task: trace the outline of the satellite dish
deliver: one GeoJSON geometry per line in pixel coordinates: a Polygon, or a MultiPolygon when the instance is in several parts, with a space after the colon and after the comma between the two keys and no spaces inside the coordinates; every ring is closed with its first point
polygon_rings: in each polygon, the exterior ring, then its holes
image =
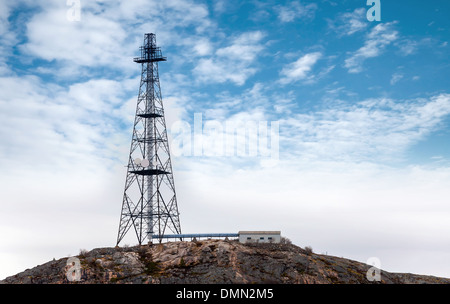
{"type": "Polygon", "coordinates": [[[144,167],[148,167],[149,165],[149,161],[147,159],[143,159],[141,162],[141,166],[144,167]]]}
{"type": "Polygon", "coordinates": [[[143,161],[139,158],[135,158],[137,159],[134,159],[134,163],[138,165],[142,163],[140,162],[143,161]]]}

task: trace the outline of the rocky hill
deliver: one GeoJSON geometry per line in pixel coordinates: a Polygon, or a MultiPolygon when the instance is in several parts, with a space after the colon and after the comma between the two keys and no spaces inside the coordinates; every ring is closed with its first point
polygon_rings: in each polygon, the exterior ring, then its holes
{"type": "Polygon", "coordinates": [[[74,259],[76,263],[68,263],[68,257],[51,261],[7,278],[0,283],[35,283],[39,284],[54,283],[58,284],[71,283],[130,283],[171,284],[185,283],[189,284],[232,283],[282,283],[287,284],[374,283],[397,284],[450,283],[450,279],[419,275],[381,272],[381,282],[370,282],[365,275],[371,266],[352,260],[314,253],[291,244],[258,244],[248,245],[226,240],[204,240],[206,241],[176,242],[132,247],[100,248],[87,252],[83,251],[74,259]],[[72,277],[67,277],[68,270],[73,270],[78,267],[79,278],[76,272],[71,271],[72,277]],[[74,278],[80,279],[74,282],[74,278]]]}

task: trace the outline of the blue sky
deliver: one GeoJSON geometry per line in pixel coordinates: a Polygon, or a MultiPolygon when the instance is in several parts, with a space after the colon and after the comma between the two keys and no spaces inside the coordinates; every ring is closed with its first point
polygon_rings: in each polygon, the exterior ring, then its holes
{"type": "MultiPolygon", "coordinates": [[[[278,161],[270,164],[260,153],[255,156],[182,154],[173,146],[174,172],[183,232],[187,233],[230,232],[241,230],[278,230],[301,246],[310,245],[317,251],[364,261],[377,256],[386,270],[450,276],[447,260],[450,208],[448,204],[450,175],[450,45],[450,5],[447,0],[419,1],[381,1],[381,21],[368,22],[366,0],[332,1],[196,1],[192,0],[148,1],[49,1],[45,2],[1,0],[0,5],[0,177],[3,195],[0,230],[5,237],[0,244],[0,277],[5,277],[53,258],[77,254],[80,248],[90,249],[115,244],[127,160],[141,68],[131,59],[137,55],[145,33],[153,32],[168,61],[160,64],[159,69],[168,130],[174,139],[192,139],[195,113],[202,114],[203,124],[213,121],[224,126],[226,121],[278,123],[278,161]],[[71,21],[67,14],[78,6],[80,19],[71,21]],[[180,124],[186,128],[180,133],[180,124]]],[[[245,144],[246,137],[236,139],[238,144],[245,144]]]]}

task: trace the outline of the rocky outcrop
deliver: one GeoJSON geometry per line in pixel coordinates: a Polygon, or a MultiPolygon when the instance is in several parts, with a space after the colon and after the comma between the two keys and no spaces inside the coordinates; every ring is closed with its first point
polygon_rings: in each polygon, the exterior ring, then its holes
{"type": "Polygon", "coordinates": [[[403,284],[436,283],[450,283],[450,279],[419,275],[392,273],[381,271],[380,282],[370,282],[365,275],[371,266],[347,259],[313,253],[291,244],[261,244],[245,245],[236,241],[212,240],[205,241],[177,242],[132,247],[100,248],[87,252],[82,252],[78,257],[79,265],[67,265],[68,257],[52,261],[7,278],[0,283],[36,283],[40,284],[55,283],[98,283],[173,284],[185,283],[189,284],[240,283],[276,283],[293,284],[368,283],[403,284]],[[79,267],[79,276],[76,281],[67,277],[67,272],[73,273],[74,267],[79,267]]]}

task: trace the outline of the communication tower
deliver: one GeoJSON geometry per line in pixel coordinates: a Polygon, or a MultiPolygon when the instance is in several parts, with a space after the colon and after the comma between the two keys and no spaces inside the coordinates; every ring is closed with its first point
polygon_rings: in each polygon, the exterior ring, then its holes
{"type": "Polygon", "coordinates": [[[135,234],[139,244],[157,239],[161,242],[166,232],[173,235],[181,235],[181,230],[171,161],[158,72],[158,62],[166,61],[166,57],[162,56],[161,50],[156,44],[155,33],[144,34],[144,44],[140,48],[140,57],[134,58],[134,62],[141,64],[141,78],[128,163],[117,241],[117,246],[131,229],[135,234]]]}

